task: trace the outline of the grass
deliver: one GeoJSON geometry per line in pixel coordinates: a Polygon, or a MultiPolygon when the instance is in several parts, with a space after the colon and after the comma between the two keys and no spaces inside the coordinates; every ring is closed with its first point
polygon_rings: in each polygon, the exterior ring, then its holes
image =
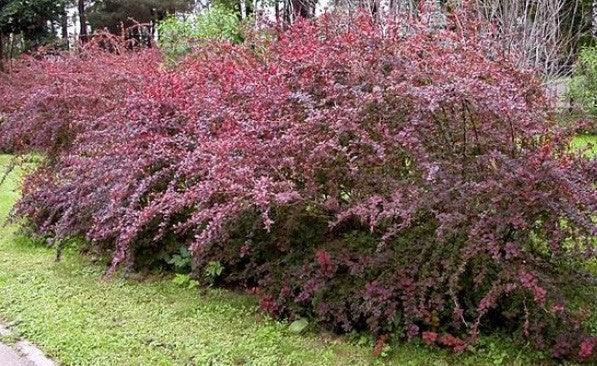
{"type": "Polygon", "coordinates": [[[574,150],[582,150],[587,156],[594,157],[597,155],[597,135],[588,134],[584,135],[580,135],[574,138],[571,145],[574,150]]]}
{"type": "MultiPolygon", "coordinates": [[[[291,333],[286,323],[276,321],[260,314],[253,297],[215,289],[199,290],[179,287],[169,278],[157,278],[134,281],[121,278],[103,280],[101,276],[105,268],[93,263],[73,250],[67,250],[60,262],[54,262],[55,251],[19,234],[17,224],[0,225],[0,315],[16,332],[39,346],[51,357],[66,365],[245,365],[455,365],[507,365],[548,363],[525,345],[515,345],[503,338],[483,338],[473,351],[458,355],[417,344],[392,344],[385,357],[372,357],[371,341],[366,336],[340,337],[311,331],[301,335],[291,333]]],[[[17,198],[22,172],[20,168],[13,171],[0,188],[0,223],[4,221],[17,198]]],[[[595,142],[595,135],[575,142],[575,148],[589,140],[595,142]]],[[[0,173],[10,157],[0,155],[0,173]]]]}

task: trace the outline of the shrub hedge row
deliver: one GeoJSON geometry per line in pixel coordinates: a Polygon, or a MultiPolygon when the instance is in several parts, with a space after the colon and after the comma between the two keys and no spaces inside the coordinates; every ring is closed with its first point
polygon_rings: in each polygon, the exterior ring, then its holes
{"type": "Polygon", "coordinates": [[[570,133],[559,129],[541,84],[530,70],[521,70],[476,19],[459,12],[440,30],[421,19],[380,25],[365,17],[324,16],[314,21],[300,21],[287,30],[237,44],[216,41],[201,46],[174,67],[162,67],[160,52],[154,49],[130,51],[103,39],[75,53],[23,59],[0,81],[1,111],[9,117],[1,126],[3,144],[24,152],[43,151],[47,162],[27,178],[16,214],[27,219],[36,234],[60,238],[85,235],[92,250],[112,253],[108,273],[123,265],[131,270],[162,264],[183,245],[190,250],[193,272],[200,275],[207,265],[219,264],[216,284],[251,290],[261,298],[261,308],[277,316],[294,318],[307,316],[336,331],[369,330],[384,340],[389,334],[463,351],[482,333],[506,330],[558,356],[593,361],[595,339],[583,324],[592,307],[569,301],[569,286],[581,293],[595,293],[586,264],[595,260],[595,162],[568,152],[570,133]]]}

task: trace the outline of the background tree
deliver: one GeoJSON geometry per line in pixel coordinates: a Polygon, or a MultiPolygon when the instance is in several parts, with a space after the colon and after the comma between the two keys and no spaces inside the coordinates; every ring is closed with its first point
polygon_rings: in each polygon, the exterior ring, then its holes
{"type": "Polygon", "coordinates": [[[593,10],[591,19],[593,23],[593,27],[592,32],[594,38],[597,38],[597,0],[593,0],[593,10]]]}
{"type": "Polygon", "coordinates": [[[93,30],[105,29],[114,34],[121,34],[123,30],[139,24],[144,24],[144,32],[150,34],[142,34],[142,31],[138,28],[127,36],[136,38],[140,40],[153,36],[156,24],[163,19],[169,14],[173,14],[179,12],[191,11],[195,3],[193,0],[141,0],[137,1],[119,0],[97,0],[86,10],[88,22],[93,30]]]}
{"type": "Polygon", "coordinates": [[[60,17],[61,35],[64,40],[67,40],[69,35],[68,34],[68,18],[67,9],[66,5],[65,5],[62,12],[61,11],[60,17]]]}
{"type": "MultiPolygon", "coordinates": [[[[207,3],[207,7],[217,6],[221,9],[227,9],[235,13],[238,19],[241,20],[251,16],[254,12],[254,8],[257,3],[250,0],[214,0],[207,3]]],[[[266,3],[265,7],[266,6],[271,6],[272,3],[266,3]]]]}
{"type": "Polygon", "coordinates": [[[294,18],[295,17],[310,18],[314,16],[315,12],[315,7],[318,1],[314,0],[291,0],[292,10],[294,18]]]}
{"type": "Polygon", "coordinates": [[[85,4],[85,0],[77,0],[77,5],[79,17],[80,33],[80,38],[82,42],[85,42],[87,38],[87,22],[85,4]]]}
{"type": "Polygon", "coordinates": [[[15,35],[17,34],[22,35],[22,43],[21,47],[25,50],[35,48],[47,41],[55,36],[51,29],[50,22],[57,21],[63,12],[66,0],[33,0],[29,1],[11,0],[0,0],[0,69],[2,69],[5,56],[6,41],[11,34],[15,35]]]}

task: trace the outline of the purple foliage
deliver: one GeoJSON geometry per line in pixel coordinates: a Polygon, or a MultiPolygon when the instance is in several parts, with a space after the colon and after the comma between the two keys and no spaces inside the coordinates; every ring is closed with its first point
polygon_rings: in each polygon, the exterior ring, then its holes
{"type": "Polygon", "coordinates": [[[57,158],[29,177],[16,213],[29,219],[37,233],[60,237],[84,234],[93,245],[112,251],[111,271],[123,264],[133,266],[140,256],[158,252],[171,240],[189,246],[197,267],[217,259],[226,267],[223,283],[258,288],[264,309],[281,316],[310,315],[339,332],[365,328],[380,335],[399,331],[409,338],[422,336],[425,342],[462,350],[481,333],[502,325],[552,350],[555,357],[594,358],[594,340],[582,328],[581,320],[567,304],[563,284],[576,276],[582,262],[594,257],[595,162],[568,152],[569,136],[555,126],[553,111],[534,73],[516,68],[510,58],[475,22],[462,14],[440,31],[420,21],[379,26],[364,16],[354,19],[350,27],[340,17],[323,17],[314,22],[301,21],[274,39],[256,44],[209,44],[171,70],[160,66],[154,51],[81,54],[24,62],[0,86],[1,97],[13,93],[2,130],[6,143],[53,152],[57,158]],[[57,144],[57,131],[67,127],[69,144],[57,144]]]}

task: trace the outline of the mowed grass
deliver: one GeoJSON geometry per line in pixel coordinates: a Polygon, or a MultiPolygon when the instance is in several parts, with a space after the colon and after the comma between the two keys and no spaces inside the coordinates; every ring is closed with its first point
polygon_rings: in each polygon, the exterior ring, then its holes
{"type": "Polygon", "coordinates": [[[581,151],[588,156],[593,157],[597,156],[597,135],[589,134],[583,134],[585,135],[580,135],[574,138],[571,145],[574,150],[581,151]]]}
{"type": "MultiPolygon", "coordinates": [[[[135,281],[121,278],[101,279],[105,267],[94,263],[74,250],[68,250],[59,263],[54,261],[55,251],[21,235],[16,224],[0,225],[0,317],[20,335],[35,343],[49,355],[64,365],[376,365],[507,365],[549,363],[528,345],[515,345],[503,337],[484,338],[470,351],[459,355],[418,344],[391,344],[382,357],[373,357],[371,343],[366,336],[338,337],[319,331],[310,331],[305,334],[293,334],[288,329],[288,324],[271,319],[259,313],[255,299],[250,296],[217,289],[191,289],[178,287],[167,276],[135,281]]],[[[18,189],[23,171],[19,168],[14,170],[0,187],[0,224],[5,221],[12,206],[19,196],[18,189]]],[[[10,156],[0,156],[0,173],[7,166],[10,156]]]]}

